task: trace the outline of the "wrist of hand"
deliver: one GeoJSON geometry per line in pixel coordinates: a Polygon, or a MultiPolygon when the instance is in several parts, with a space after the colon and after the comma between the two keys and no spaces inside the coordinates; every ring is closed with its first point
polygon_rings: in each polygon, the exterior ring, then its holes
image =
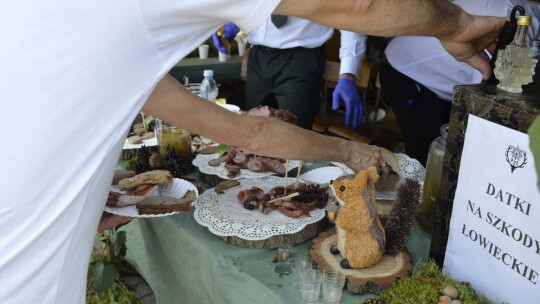
{"type": "Polygon", "coordinates": [[[349,79],[355,81],[356,81],[356,76],[353,74],[347,73],[343,73],[345,74],[340,74],[339,78],[342,79],[342,78],[349,79]]]}

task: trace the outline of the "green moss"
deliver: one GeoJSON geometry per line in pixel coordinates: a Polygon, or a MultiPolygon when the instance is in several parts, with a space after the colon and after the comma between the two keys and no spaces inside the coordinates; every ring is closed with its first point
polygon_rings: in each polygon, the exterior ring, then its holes
{"type": "Polygon", "coordinates": [[[446,286],[451,285],[457,288],[459,293],[459,297],[465,304],[489,304],[493,303],[483,296],[479,296],[467,283],[454,281],[447,274],[443,274],[437,264],[430,260],[428,263],[420,263],[415,269],[411,277],[403,278],[398,281],[383,292],[380,297],[385,300],[387,304],[430,304],[438,302],[438,297],[446,286]]]}
{"type": "Polygon", "coordinates": [[[440,284],[435,281],[423,279],[403,278],[387,289],[381,294],[381,298],[385,300],[389,304],[412,304],[433,303],[437,303],[437,298],[440,288],[440,284]]]}

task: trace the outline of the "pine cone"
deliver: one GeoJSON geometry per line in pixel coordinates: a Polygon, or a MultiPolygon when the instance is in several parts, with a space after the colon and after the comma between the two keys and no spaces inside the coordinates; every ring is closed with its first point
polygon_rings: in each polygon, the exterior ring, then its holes
{"type": "Polygon", "coordinates": [[[137,150],[136,161],[135,170],[136,174],[138,174],[149,171],[153,170],[149,163],[149,159],[151,155],[151,151],[147,147],[143,145],[140,149],[137,150]]]}
{"type": "Polygon", "coordinates": [[[374,298],[370,298],[368,299],[367,299],[363,302],[361,303],[364,304],[385,304],[385,301],[381,299],[374,298]]]}
{"type": "Polygon", "coordinates": [[[174,148],[167,148],[167,152],[165,157],[163,160],[163,168],[170,171],[174,177],[179,178],[185,175],[188,175],[192,169],[192,164],[191,157],[187,157],[181,158],[174,148]]]}

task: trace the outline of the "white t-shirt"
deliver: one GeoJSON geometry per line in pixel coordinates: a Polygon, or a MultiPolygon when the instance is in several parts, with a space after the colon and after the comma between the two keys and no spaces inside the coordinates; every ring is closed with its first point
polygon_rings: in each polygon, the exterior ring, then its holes
{"type": "MultiPolygon", "coordinates": [[[[282,27],[278,28],[272,23],[270,17],[259,27],[249,32],[248,41],[253,44],[258,45],[281,49],[293,48],[297,47],[312,48],[320,47],[330,39],[334,32],[333,28],[304,19],[296,17],[289,16],[286,22],[282,27]]],[[[356,75],[365,52],[367,35],[341,30],[340,60],[340,74],[349,73],[356,75]]]]}
{"type": "Polygon", "coordinates": [[[70,0],[37,1],[20,0],[0,2],[0,121],[4,130],[0,140],[0,304],[40,303],[83,303],[85,298],[85,281],[92,244],[126,134],[133,120],[156,84],[177,62],[206,39],[226,21],[231,20],[243,28],[250,30],[261,24],[277,5],[280,0],[196,0],[92,1],[70,0]]]}
{"type": "MultiPolygon", "coordinates": [[[[482,79],[481,73],[467,64],[458,61],[445,51],[438,39],[431,37],[401,36],[393,39],[386,48],[385,53],[389,63],[398,71],[433,91],[442,99],[451,100],[454,85],[481,83],[482,79]]],[[[529,40],[537,38],[540,13],[540,4],[531,1],[521,0],[457,0],[452,2],[473,15],[509,16],[511,9],[518,4],[524,7],[526,15],[533,15],[533,21],[528,33],[529,40]]]]}

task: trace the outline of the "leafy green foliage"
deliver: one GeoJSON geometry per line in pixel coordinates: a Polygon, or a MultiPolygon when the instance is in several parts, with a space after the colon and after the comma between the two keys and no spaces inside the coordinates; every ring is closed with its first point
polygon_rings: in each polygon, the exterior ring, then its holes
{"type": "Polygon", "coordinates": [[[540,191],[540,116],[537,116],[535,120],[528,130],[529,137],[530,141],[530,148],[533,154],[535,161],[537,176],[537,186],[540,191]]]}
{"type": "Polygon", "coordinates": [[[90,272],[88,280],[86,296],[86,303],[91,304],[131,304],[140,303],[140,302],[136,295],[129,289],[119,280],[114,281],[113,285],[109,288],[103,294],[99,294],[94,290],[92,286],[93,278],[90,272]]]}
{"type": "Polygon", "coordinates": [[[93,287],[98,294],[102,294],[113,285],[114,281],[119,278],[120,274],[116,270],[114,264],[103,260],[99,260],[95,262],[92,268],[93,283],[93,287]]]}
{"type": "Polygon", "coordinates": [[[134,171],[136,166],[137,162],[136,158],[131,158],[133,159],[128,160],[126,166],[125,165],[126,170],[129,170],[134,171]]]}
{"type": "Polygon", "coordinates": [[[150,115],[146,115],[145,117],[144,115],[144,120],[143,122],[145,126],[146,126],[148,131],[153,131],[155,127],[155,121],[154,117],[150,115]]]}
{"type": "Polygon", "coordinates": [[[113,304],[119,304],[138,303],[139,301],[134,292],[124,285],[120,279],[121,273],[129,273],[134,271],[123,259],[127,251],[126,242],[127,240],[125,231],[116,231],[121,225],[112,229],[98,234],[99,238],[103,245],[102,250],[94,254],[91,262],[89,266],[89,271],[86,302],[92,304],[104,304],[108,303],[113,304]]]}
{"type": "Polygon", "coordinates": [[[223,144],[219,144],[216,149],[215,152],[216,153],[218,153],[218,156],[222,156],[224,153],[228,151],[228,145],[223,144]]]}

